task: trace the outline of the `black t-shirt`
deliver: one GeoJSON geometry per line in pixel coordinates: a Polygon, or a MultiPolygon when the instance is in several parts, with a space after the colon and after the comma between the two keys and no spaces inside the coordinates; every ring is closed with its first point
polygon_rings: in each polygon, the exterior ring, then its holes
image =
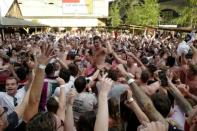
{"type": "Polygon", "coordinates": [[[12,131],[26,131],[26,123],[23,121],[20,125],[15,128],[16,129],[12,131]]]}
{"type": "Polygon", "coordinates": [[[15,112],[13,112],[7,116],[8,124],[8,125],[5,130],[6,131],[13,131],[16,127],[18,124],[19,119],[17,113],[15,112]]]}
{"type": "Polygon", "coordinates": [[[170,123],[169,126],[168,131],[183,131],[176,128],[176,127],[171,125],[170,123]]]}

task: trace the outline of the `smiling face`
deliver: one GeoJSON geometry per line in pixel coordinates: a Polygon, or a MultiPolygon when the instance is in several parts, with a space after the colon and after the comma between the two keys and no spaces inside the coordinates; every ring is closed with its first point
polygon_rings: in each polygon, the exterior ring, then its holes
{"type": "Polygon", "coordinates": [[[95,39],[94,41],[94,45],[95,49],[99,49],[101,44],[101,41],[99,39],[95,39]]]}
{"type": "Polygon", "coordinates": [[[8,78],[6,81],[6,90],[7,94],[11,96],[15,96],[15,95],[17,91],[18,86],[17,82],[15,78],[8,78]]]}

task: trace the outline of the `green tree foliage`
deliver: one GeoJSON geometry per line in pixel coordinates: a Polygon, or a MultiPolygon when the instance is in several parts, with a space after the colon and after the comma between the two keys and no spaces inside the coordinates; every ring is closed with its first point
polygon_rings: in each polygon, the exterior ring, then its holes
{"type": "Polygon", "coordinates": [[[175,19],[175,21],[176,23],[181,25],[183,26],[187,26],[196,27],[197,25],[197,0],[187,0],[187,4],[181,11],[181,16],[179,18],[175,19]]]}
{"type": "Polygon", "coordinates": [[[159,14],[160,13],[158,1],[156,0],[144,0],[143,4],[142,2],[137,5],[131,5],[131,6],[127,12],[127,18],[128,16],[126,23],[127,21],[127,24],[145,25],[147,26],[148,25],[154,26],[158,24],[159,14]]]}
{"type": "Polygon", "coordinates": [[[110,14],[111,21],[111,25],[113,26],[117,26],[121,24],[121,19],[120,15],[119,10],[120,9],[117,2],[113,2],[110,8],[109,14],[110,14]]]}

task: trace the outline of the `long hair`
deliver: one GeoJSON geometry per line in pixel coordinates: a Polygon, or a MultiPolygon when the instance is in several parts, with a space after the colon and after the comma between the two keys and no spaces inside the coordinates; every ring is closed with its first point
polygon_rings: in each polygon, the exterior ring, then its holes
{"type": "Polygon", "coordinates": [[[52,113],[48,112],[44,113],[37,113],[27,124],[26,130],[29,131],[56,131],[57,127],[56,129],[57,126],[56,123],[56,119],[54,115],[52,113]]]}
{"type": "Polygon", "coordinates": [[[109,115],[111,119],[112,117],[113,121],[113,122],[111,126],[113,126],[110,128],[113,128],[119,131],[121,131],[122,127],[121,122],[120,112],[119,103],[117,99],[113,97],[108,100],[109,115]]]}
{"type": "Polygon", "coordinates": [[[93,111],[89,111],[87,112],[86,112],[82,115],[80,117],[77,123],[77,127],[76,125],[77,131],[93,131],[94,129],[94,127],[96,119],[96,113],[93,111]]]}

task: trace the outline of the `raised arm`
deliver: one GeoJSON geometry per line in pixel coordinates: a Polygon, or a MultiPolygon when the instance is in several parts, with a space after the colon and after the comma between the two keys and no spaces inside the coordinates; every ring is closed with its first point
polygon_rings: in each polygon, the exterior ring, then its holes
{"type": "Polygon", "coordinates": [[[166,131],[167,129],[164,124],[158,121],[156,122],[146,123],[148,124],[144,125],[139,126],[137,131],[166,131]]]}
{"type": "Polygon", "coordinates": [[[151,121],[160,121],[166,125],[167,127],[168,125],[168,124],[162,116],[156,109],[153,104],[151,100],[138,85],[134,82],[133,82],[129,84],[131,89],[135,95],[135,97],[141,108],[151,121]]]}
{"type": "Polygon", "coordinates": [[[183,95],[188,97],[195,101],[197,104],[197,96],[189,92],[189,86],[184,86],[186,87],[182,86],[177,86],[179,90],[180,90],[183,95]]]}
{"type": "Polygon", "coordinates": [[[94,129],[94,131],[108,131],[108,122],[109,118],[108,103],[108,97],[107,99],[108,94],[111,89],[113,81],[105,77],[108,75],[106,73],[101,80],[101,87],[98,98],[98,110],[95,124],[94,129]]]}
{"type": "Polygon", "coordinates": [[[177,103],[180,107],[187,115],[192,111],[192,107],[189,102],[188,102],[177,88],[172,82],[173,75],[170,71],[169,73],[168,71],[167,76],[169,86],[168,90],[171,92],[175,99],[177,103]]]}
{"type": "Polygon", "coordinates": [[[9,66],[10,67],[8,67],[13,76],[18,80],[16,81],[20,81],[20,80],[16,73],[14,69],[14,67],[11,63],[9,66]]]}
{"type": "Polygon", "coordinates": [[[158,81],[155,82],[147,86],[147,89],[149,94],[147,95],[153,95],[161,86],[160,87],[160,82],[158,81]]]}
{"type": "Polygon", "coordinates": [[[63,61],[58,58],[56,58],[56,59],[61,66],[63,68],[69,69],[68,68],[67,64],[63,62],[63,61]]]}
{"type": "Polygon", "coordinates": [[[57,115],[63,122],[65,118],[65,107],[66,106],[65,102],[66,104],[65,99],[65,89],[64,88],[66,87],[62,86],[63,84],[64,86],[65,82],[62,78],[57,77],[59,78],[56,79],[60,86],[60,91],[59,100],[59,104],[58,102],[59,106],[57,111],[57,115]]]}
{"type": "Polygon", "coordinates": [[[131,90],[127,90],[127,101],[125,101],[126,106],[130,108],[136,115],[141,124],[144,124],[146,122],[150,122],[147,116],[146,115],[141,109],[137,103],[133,98],[132,95],[132,91],[131,90]]]}
{"type": "Polygon", "coordinates": [[[28,122],[38,111],[38,108],[40,100],[42,89],[44,81],[44,72],[46,65],[48,62],[53,49],[52,50],[51,46],[46,44],[47,43],[42,43],[41,50],[41,55],[37,57],[37,64],[38,64],[35,70],[35,77],[33,81],[31,90],[30,91],[30,95],[28,105],[25,111],[25,116],[26,120],[24,121],[28,122]]]}
{"type": "Polygon", "coordinates": [[[113,56],[117,61],[117,62],[121,64],[125,64],[126,66],[127,62],[127,61],[121,59],[112,48],[109,41],[107,43],[107,51],[113,55],[113,56]]]}
{"type": "Polygon", "coordinates": [[[126,65],[127,63],[127,61],[123,60],[117,55],[115,51],[112,51],[112,54],[117,61],[118,63],[126,65]]]}
{"type": "Polygon", "coordinates": [[[77,93],[74,89],[71,89],[68,94],[66,98],[67,98],[67,103],[66,101],[67,105],[66,114],[64,123],[66,124],[64,125],[65,131],[75,131],[74,128],[75,130],[74,124],[73,109],[73,104],[75,97],[77,93]]]}
{"type": "Polygon", "coordinates": [[[144,33],[144,37],[147,41],[147,29],[145,29],[144,33]]]}
{"type": "Polygon", "coordinates": [[[197,62],[197,49],[192,45],[191,44],[191,48],[193,52],[193,55],[192,62],[196,64],[197,62]]]}
{"type": "Polygon", "coordinates": [[[197,96],[192,94],[193,93],[188,92],[188,97],[189,97],[195,101],[197,104],[197,96]]]}
{"type": "Polygon", "coordinates": [[[26,107],[27,107],[29,100],[30,92],[32,85],[32,83],[34,78],[34,74],[32,71],[30,75],[29,73],[29,83],[28,81],[29,85],[28,83],[27,87],[24,87],[28,90],[27,91],[24,98],[23,99],[21,104],[15,107],[15,111],[18,116],[18,118],[22,118],[23,114],[24,115],[26,107]]]}
{"type": "Polygon", "coordinates": [[[141,63],[141,59],[140,61],[132,52],[126,52],[126,54],[130,56],[136,61],[138,65],[140,65],[143,70],[147,69],[146,68],[142,62],[141,63]]]}
{"type": "Polygon", "coordinates": [[[30,92],[31,88],[31,84],[27,91],[24,98],[23,99],[22,103],[16,107],[15,106],[15,111],[18,116],[19,119],[22,118],[23,114],[24,116],[24,113],[29,101],[30,92]]]}
{"type": "Polygon", "coordinates": [[[125,77],[128,81],[128,83],[134,95],[134,97],[139,105],[143,111],[148,117],[150,121],[159,121],[163,123],[168,127],[168,123],[166,121],[162,116],[156,109],[153,104],[151,100],[139,86],[135,83],[134,79],[133,79],[129,76],[126,74],[124,75],[125,77]]]}
{"type": "Polygon", "coordinates": [[[156,35],[156,31],[154,29],[153,37],[152,35],[151,40],[154,40],[156,35]]]}

